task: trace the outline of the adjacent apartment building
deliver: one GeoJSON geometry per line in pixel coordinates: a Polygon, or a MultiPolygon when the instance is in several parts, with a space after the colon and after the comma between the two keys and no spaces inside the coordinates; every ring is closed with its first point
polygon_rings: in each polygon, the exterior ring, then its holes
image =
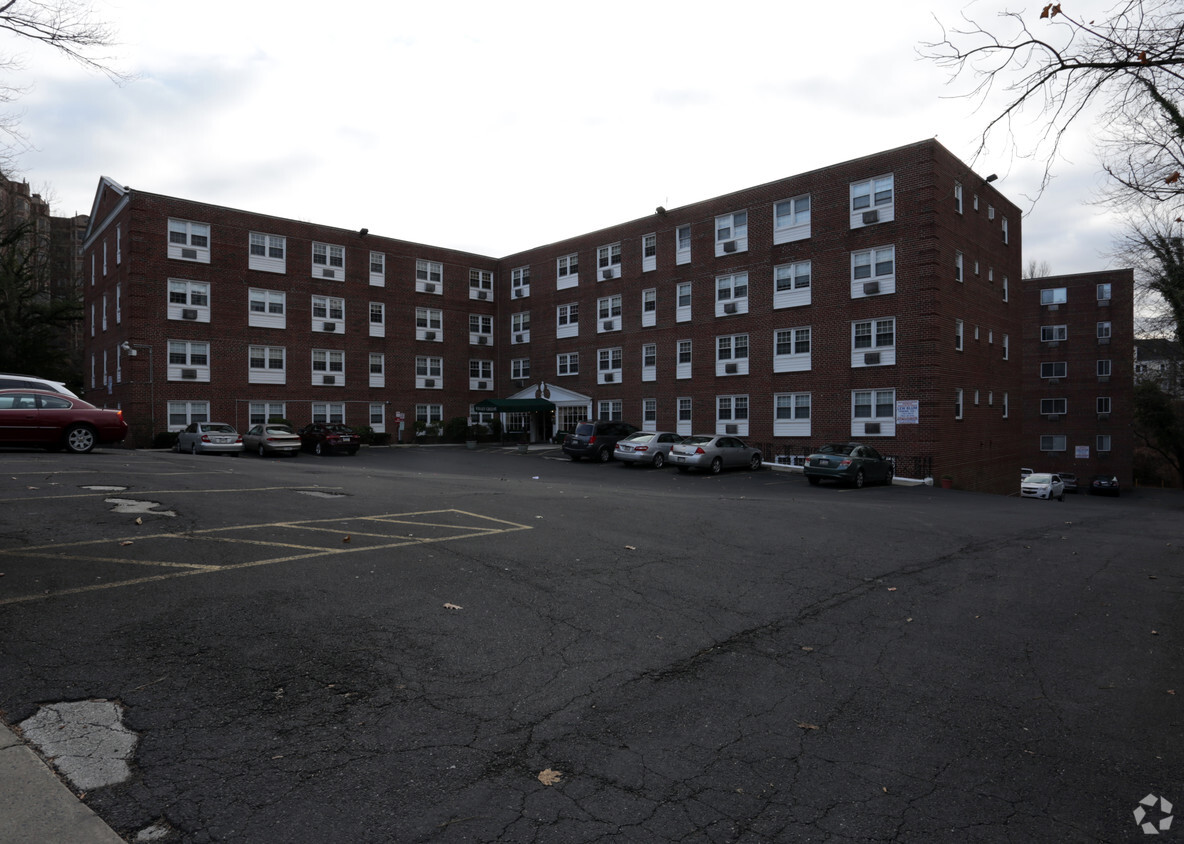
{"type": "Polygon", "coordinates": [[[961,488],[1012,493],[1022,465],[1089,473],[1114,470],[1129,481],[1131,272],[1021,281],[1021,213],[991,184],[932,139],[687,205],[500,258],[132,190],[104,177],[99,182],[84,246],[86,379],[96,403],[122,406],[143,445],[156,433],[209,417],[244,427],[277,415],[298,423],[334,419],[396,433],[398,422],[488,418],[477,406],[531,399],[508,423],[542,439],[587,417],[622,419],[653,430],[732,433],[761,444],[770,458],[799,456],[823,441],[868,440],[896,460],[899,476],[950,475],[961,488]],[[1084,347],[1101,378],[1102,312],[1108,325],[1109,382],[1083,378],[1084,347]],[[1050,386],[1042,364],[1066,358],[1065,378],[1050,386]],[[1063,414],[1040,414],[1045,399],[1064,399],[1063,414]],[[1082,398],[1107,383],[1108,416],[1101,416],[1100,394],[1082,398]],[[1062,308],[1051,323],[1044,287],[1062,308]],[[1045,325],[1059,326],[1057,347],[1044,337],[1045,325]]]}

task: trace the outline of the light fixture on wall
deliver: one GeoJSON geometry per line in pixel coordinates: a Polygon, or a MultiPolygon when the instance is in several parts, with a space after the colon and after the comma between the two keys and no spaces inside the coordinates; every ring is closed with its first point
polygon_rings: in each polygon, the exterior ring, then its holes
{"type": "Polygon", "coordinates": [[[991,174],[984,179],[984,184],[989,184],[997,180],[998,178],[997,174],[991,174]]]}

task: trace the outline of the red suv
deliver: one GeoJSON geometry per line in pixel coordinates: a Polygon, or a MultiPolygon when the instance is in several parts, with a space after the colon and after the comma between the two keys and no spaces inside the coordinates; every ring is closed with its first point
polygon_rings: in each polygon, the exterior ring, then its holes
{"type": "Polygon", "coordinates": [[[577,424],[574,431],[568,434],[561,449],[575,462],[585,457],[604,463],[612,459],[616,443],[620,440],[639,430],[636,426],[622,422],[599,420],[588,420],[577,424]]]}

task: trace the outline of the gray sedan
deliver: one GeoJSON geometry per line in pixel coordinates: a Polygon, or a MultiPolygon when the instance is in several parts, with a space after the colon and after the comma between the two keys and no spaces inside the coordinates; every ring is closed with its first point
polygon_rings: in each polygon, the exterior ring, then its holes
{"type": "Polygon", "coordinates": [[[621,440],[616,444],[613,457],[626,467],[635,464],[649,465],[655,468],[662,468],[668,460],[668,456],[672,446],[684,439],[681,435],[671,432],[656,432],[638,431],[621,440]]]}
{"type": "Polygon", "coordinates": [[[243,450],[242,438],[233,426],[226,423],[212,422],[194,422],[180,432],[174,450],[195,454],[229,454],[237,457],[243,450]]]}
{"type": "Polygon", "coordinates": [[[669,455],[671,463],[683,473],[693,468],[701,469],[717,475],[723,468],[746,467],[754,471],[760,469],[762,464],[762,454],[758,449],[748,446],[735,436],[712,435],[693,435],[672,446],[669,455]]]}
{"type": "Polygon", "coordinates": [[[276,454],[295,457],[299,454],[302,444],[301,438],[287,426],[276,424],[259,425],[252,426],[243,436],[243,450],[257,452],[261,457],[271,454],[276,454]]]}

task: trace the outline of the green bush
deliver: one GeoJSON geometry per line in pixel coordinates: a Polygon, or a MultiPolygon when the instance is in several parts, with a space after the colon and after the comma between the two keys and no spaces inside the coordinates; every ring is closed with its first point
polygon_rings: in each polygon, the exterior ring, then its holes
{"type": "Polygon", "coordinates": [[[179,432],[162,431],[157,433],[154,437],[152,443],[152,447],[158,449],[171,449],[175,446],[178,439],[179,432]]]}
{"type": "Polygon", "coordinates": [[[465,440],[468,429],[468,420],[463,417],[453,417],[445,423],[443,430],[443,439],[447,442],[461,442],[465,440]]]}

